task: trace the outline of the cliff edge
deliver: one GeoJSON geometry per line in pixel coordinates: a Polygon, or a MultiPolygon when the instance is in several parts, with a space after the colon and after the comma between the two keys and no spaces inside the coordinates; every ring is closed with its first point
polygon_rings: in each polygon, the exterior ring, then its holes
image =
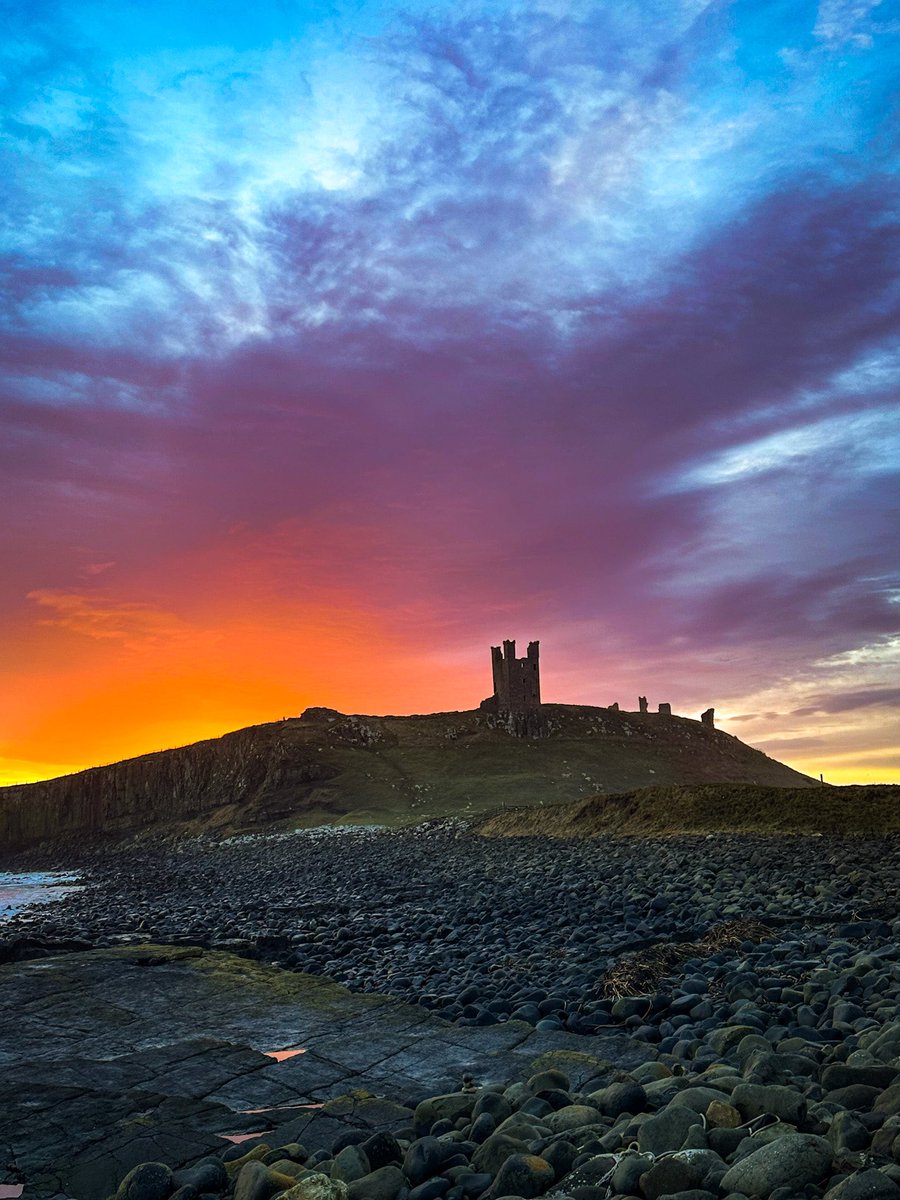
{"type": "Polygon", "coordinates": [[[581,706],[544,704],[546,737],[512,737],[501,716],[474,710],[406,717],[345,715],[326,709],[310,709],[301,717],[252,727],[184,747],[154,753],[38,783],[0,788],[0,851],[8,853],[51,841],[131,836],[145,831],[182,833],[227,832],[313,825],[338,820],[400,824],[453,815],[469,816],[508,806],[557,803],[648,786],[743,782],[778,787],[808,787],[814,781],[721,731],[687,718],[581,706]]]}

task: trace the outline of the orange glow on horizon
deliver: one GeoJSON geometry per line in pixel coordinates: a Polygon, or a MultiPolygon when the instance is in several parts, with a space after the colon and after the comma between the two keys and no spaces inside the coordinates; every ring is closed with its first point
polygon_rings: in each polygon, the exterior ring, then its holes
{"type": "MultiPolygon", "coordinates": [[[[448,672],[440,695],[435,695],[435,660],[400,656],[391,637],[325,638],[321,630],[283,642],[269,628],[234,626],[221,636],[222,653],[208,657],[202,651],[193,662],[168,664],[160,657],[112,663],[107,672],[80,668],[54,679],[20,678],[14,689],[18,701],[2,714],[7,736],[0,745],[0,785],[34,782],[133,757],[213,738],[240,728],[296,716],[310,705],[324,705],[341,711],[376,714],[401,714],[474,708],[489,690],[484,663],[448,672]]],[[[815,778],[823,771],[826,784],[900,783],[895,753],[860,753],[817,757],[773,755],[795,769],[815,778]]]]}
{"type": "MultiPolygon", "coordinates": [[[[230,559],[223,564],[208,561],[206,608],[176,568],[170,575],[180,583],[166,603],[123,601],[106,593],[43,589],[34,592],[21,624],[5,640],[11,647],[0,691],[0,785],[31,782],[222,735],[233,730],[297,715],[312,704],[350,712],[395,715],[474,708],[491,689],[486,637],[472,632],[483,653],[445,633],[440,616],[426,607],[377,610],[352,589],[323,588],[324,598],[288,599],[262,567],[239,578],[230,559]]],[[[900,782],[900,761],[895,750],[835,747],[830,752],[780,751],[774,739],[767,748],[763,721],[746,730],[725,720],[720,725],[798,770],[831,783],[900,782]]],[[[544,681],[545,700],[606,704],[607,682],[585,681],[583,665],[574,659],[558,663],[544,681]],[[566,694],[554,695],[553,680],[561,681],[566,694]]],[[[489,613],[490,626],[502,635],[509,629],[508,613],[489,613]]],[[[806,732],[796,721],[792,733],[806,732]]]]}
{"type": "Polygon", "coordinates": [[[0,785],[31,782],[222,735],[236,729],[298,715],[309,705],[324,705],[353,713],[407,713],[476,706],[488,689],[483,670],[461,668],[446,676],[446,685],[435,695],[435,661],[411,656],[399,637],[369,614],[314,606],[275,608],[251,621],[244,613],[218,624],[191,625],[145,606],[125,612],[125,626],[116,626],[111,606],[97,618],[104,636],[84,636],[84,625],[92,629],[95,618],[67,597],[62,618],[42,630],[43,650],[54,647],[56,670],[50,653],[43,667],[29,670],[34,661],[25,638],[18,639],[21,660],[16,671],[8,673],[0,702],[0,721],[5,735],[0,745],[0,785]]]}

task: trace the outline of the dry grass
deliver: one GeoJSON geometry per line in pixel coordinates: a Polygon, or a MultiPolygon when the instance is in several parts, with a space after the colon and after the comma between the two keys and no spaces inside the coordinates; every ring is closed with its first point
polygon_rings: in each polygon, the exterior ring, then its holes
{"type": "Polygon", "coordinates": [[[586,800],[548,806],[539,811],[523,808],[495,813],[479,823],[478,831],[486,836],[595,837],[657,837],[716,834],[875,836],[900,834],[900,785],[809,786],[805,787],[726,783],[669,785],[594,796],[586,800]]]}
{"type": "Polygon", "coordinates": [[[682,963],[694,957],[704,958],[723,950],[738,948],[744,941],[759,942],[771,935],[771,929],[759,922],[748,920],[726,922],[712,928],[700,942],[663,943],[626,955],[608,971],[601,985],[601,994],[614,1000],[626,996],[639,996],[651,994],[657,990],[660,983],[682,963]]]}

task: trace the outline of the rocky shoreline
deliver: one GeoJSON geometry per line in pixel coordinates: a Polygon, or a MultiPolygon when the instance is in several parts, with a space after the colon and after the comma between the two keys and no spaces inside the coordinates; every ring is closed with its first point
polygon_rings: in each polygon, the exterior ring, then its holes
{"type": "Polygon", "coordinates": [[[273,1140],[270,1132],[216,1156],[189,1178],[183,1162],[139,1169],[120,1186],[121,1200],[185,1200],[228,1192],[238,1200],[368,1200],[469,1200],[548,1195],[593,1200],[612,1195],[712,1200],[728,1195],[839,1200],[900,1200],[900,842],[896,840],[734,837],[571,841],[483,838],[453,822],[397,833],[363,830],[126,849],[84,857],[87,887],[61,904],[21,914],[3,928],[4,972],[146,942],[227,952],[267,965],[276,978],[325,977],[362,999],[378,995],[413,1005],[452,1038],[537,1037],[581,1060],[557,1064],[488,1083],[479,1078],[440,1098],[392,1096],[405,1110],[390,1129],[335,1130],[331,1140],[273,1140]]]}

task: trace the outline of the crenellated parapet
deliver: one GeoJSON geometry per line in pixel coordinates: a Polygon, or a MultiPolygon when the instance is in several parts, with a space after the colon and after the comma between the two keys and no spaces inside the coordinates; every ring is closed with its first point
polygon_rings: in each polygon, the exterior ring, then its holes
{"type": "Polygon", "coordinates": [[[499,712],[524,713],[539,710],[541,705],[539,657],[539,641],[530,641],[525,658],[516,658],[516,640],[505,640],[501,646],[491,647],[494,694],[499,712]]]}
{"type": "Polygon", "coordinates": [[[505,640],[502,645],[491,647],[492,670],[494,690],[493,696],[482,703],[482,709],[492,711],[501,715],[510,732],[517,736],[540,736],[545,731],[541,709],[539,641],[530,641],[525,658],[516,658],[516,640],[505,640]]]}

